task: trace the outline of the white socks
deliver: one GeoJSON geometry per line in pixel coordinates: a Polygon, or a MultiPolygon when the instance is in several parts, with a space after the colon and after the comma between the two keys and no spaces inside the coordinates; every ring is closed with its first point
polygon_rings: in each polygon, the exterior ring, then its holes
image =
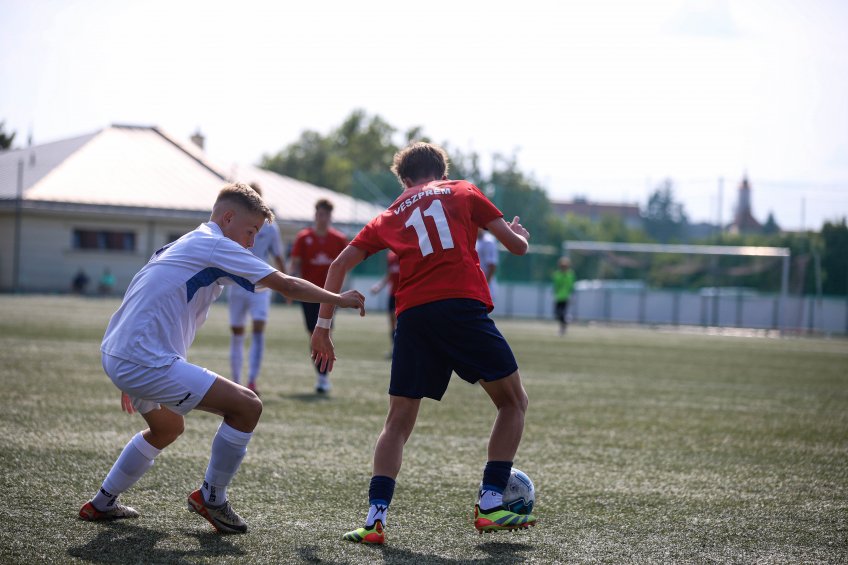
{"type": "Polygon", "coordinates": [[[253,433],[241,432],[222,422],[212,443],[211,455],[201,490],[205,501],[212,506],[223,505],[227,500],[227,487],[236,473],[246,453],[246,448],[253,433]]]}
{"type": "Polygon", "coordinates": [[[481,509],[488,510],[502,505],[503,501],[503,494],[492,490],[485,489],[481,491],[478,504],[481,509]]]}
{"type": "Polygon", "coordinates": [[[243,350],[245,335],[243,334],[239,335],[231,334],[230,354],[231,374],[233,382],[240,383],[241,372],[243,361],[243,350]]]}
{"type": "Polygon", "coordinates": [[[264,333],[253,333],[249,353],[249,370],[248,377],[250,384],[255,382],[260,370],[264,348],[264,333]]]}
{"type": "Polygon", "coordinates": [[[107,475],[100,490],[92,500],[93,505],[100,511],[105,511],[112,508],[118,496],[135,484],[154,463],[154,459],[161,451],[148,443],[139,431],[127,444],[107,475]]]}
{"type": "Polygon", "coordinates": [[[367,528],[368,527],[372,526],[376,520],[380,520],[385,528],[386,524],[388,505],[378,504],[371,504],[369,508],[369,512],[365,522],[367,528]]]}

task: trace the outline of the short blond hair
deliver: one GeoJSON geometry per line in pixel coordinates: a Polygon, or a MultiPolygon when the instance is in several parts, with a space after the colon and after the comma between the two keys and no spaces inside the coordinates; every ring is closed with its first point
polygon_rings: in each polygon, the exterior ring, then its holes
{"type": "Polygon", "coordinates": [[[223,203],[231,203],[239,206],[250,213],[258,214],[263,216],[268,223],[273,222],[275,218],[273,211],[265,204],[259,193],[250,186],[244,183],[231,183],[224,186],[220,191],[214,205],[216,207],[223,203]]]}

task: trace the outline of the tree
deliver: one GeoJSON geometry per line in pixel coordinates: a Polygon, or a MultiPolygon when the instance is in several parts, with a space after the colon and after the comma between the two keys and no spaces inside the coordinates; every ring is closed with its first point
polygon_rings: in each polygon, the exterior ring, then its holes
{"type": "Polygon", "coordinates": [[[821,232],[824,248],[821,259],[821,263],[823,274],[823,293],[833,295],[848,295],[848,226],[846,226],[846,219],[842,217],[841,221],[829,222],[825,223],[821,232]]]}
{"type": "Polygon", "coordinates": [[[16,135],[16,132],[12,132],[8,135],[5,131],[5,121],[0,121],[0,150],[6,150],[11,148],[14,139],[16,135]]]}
{"type": "Polygon", "coordinates": [[[772,212],[770,210],[767,220],[762,229],[762,233],[768,235],[776,234],[780,232],[780,229],[772,212]]]}
{"type": "MultiPolygon", "coordinates": [[[[374,201],[391,201],[397,193],[397,181],[386,169],[398,147],[393,140],[397,130],[379,116],[368,116],[364,110],[354,110],[341,125],[325,136],[312,130],[304,131],[299,139],[274,155],[264,155],[260,166],[270,170],[343,193],[374,201]]],[[[405,133],[407,138],[420,136],[420,128],[412,128],[405,133]]]]}
{"type": "Polygon", "coordinates": [[[665,179],[649,197],[647,208],[643,216],[643,222],[646,232],[654,239],[663,243],[684,238],[687,230],[688,220],[682,204],[674,201],[673,186],[671,179],[665,179]]]}

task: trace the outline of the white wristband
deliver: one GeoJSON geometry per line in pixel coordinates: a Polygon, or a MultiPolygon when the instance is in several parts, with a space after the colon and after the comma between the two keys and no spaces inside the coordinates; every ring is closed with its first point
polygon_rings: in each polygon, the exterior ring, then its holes
{"type": "Polygon", "coordinates": [[[327,329],[331,329],[332,325],[332,318],[326,318],[318,317],[316,324],[316,327],[327,329]]]}

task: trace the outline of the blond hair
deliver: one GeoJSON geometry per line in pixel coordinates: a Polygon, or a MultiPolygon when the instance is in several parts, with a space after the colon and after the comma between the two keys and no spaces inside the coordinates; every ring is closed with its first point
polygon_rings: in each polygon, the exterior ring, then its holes
{"type": "Polygon", "coordinates": [[[216,208],[223,203],[230,203],[239,206],[250,213],[262,215],[265,219],[269,223],[274,221],[275,216],[273,212],[264,202],[259,193],[250,186],[244,183],[232,183],[224,186],[220,191],[214,205],[216,208]]]}

